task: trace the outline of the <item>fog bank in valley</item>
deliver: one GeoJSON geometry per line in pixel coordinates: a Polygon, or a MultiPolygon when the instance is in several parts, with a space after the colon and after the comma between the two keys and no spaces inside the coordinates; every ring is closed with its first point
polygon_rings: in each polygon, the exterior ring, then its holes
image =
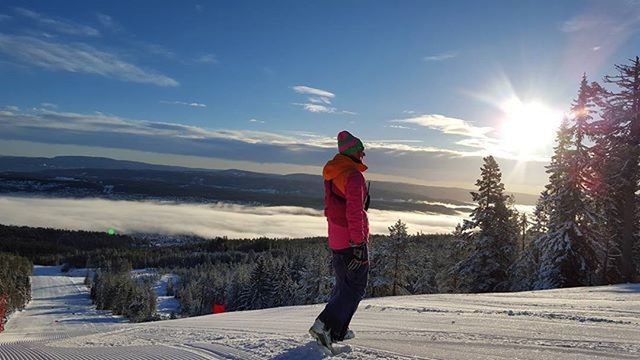
{"type": "MultiPolygon", "coordinates": [[[[140,232],[174,234],[191,234],[206,237],[226,236],[230,238],[285,237],[295,238],[326,235],[326,220],[321,211],[308,208],[284,206],[270,207],[217,203],[211,204],[173,203],[149,201],[119,201],[100,199],[72,199],[0,196],[0,223],[7,225],[19,225],[79,230],[106,231],[112,227],[121,233],[135,233],[140,232]]],[[[420,231],[426,233],[450,233],[465,215],[455,216],[411,212],[385,211],[370,209],[369,217],[373,234],[388,234],[387,228],[399,219],[407,223],[411,234],[420,231]]]]}

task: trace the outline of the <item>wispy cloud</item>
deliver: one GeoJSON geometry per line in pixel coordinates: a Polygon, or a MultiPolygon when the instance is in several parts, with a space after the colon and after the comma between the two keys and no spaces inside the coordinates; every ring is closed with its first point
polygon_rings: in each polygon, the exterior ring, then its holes
{"type": "Polygon", "coordinates": [[[58,108],[58,105],[56,104],[45,102],[44,102],[39,105],[45,108],[55,109],[58,108]]]}
{"type": "Polygon", "coordinates": [[[21,63],[46,69],[79,73],[95,74],[124,81],[153,84],[160,86],[179,86],[178,82],[170,77],[148,70],[143,69],[133,64],[126,62],[114,54],[102,51],[85,44],[66,44],[50,42],[27,36],[19,36],[0,34],[0,53],[21,63]]]}
{"type": "Polygon", "coordinates": [[[385,127],[397,129],[415,130],[415,128],[413,128],[401,125],[385,125],[385,127]]]}
{"type": "MultiPolygon", "coordinates": [[[[299,132],[276,133],[263,131],[220,129],[210,129],[184,124],[129,119],[97,112],[93,114],[85,114],[56,111],[48,109],[38,109],[29,112],[6,114],[1,118],[0,125],[10,128],[48,129],[49,131],[60,130],[91,132],[102,134],[125,134],[145,136],[168,137],[178,139],[191,139],[200,141],[216,139],[237,141],[250,144],[257,144],[280,145],[289,148],[297,146],[330,149],[335,148],[335,138],[309,132],[299,132]]],[[[461,152],[433,147],[411,146],[401,143],[397,144],[372,140],[366,142],[366,147],[390,151],[411,152],[437,152],[445,154],[464,156],[461,152]]],[[[248,122],[258,123],[262,120],[252,119],[248,122]]],[[[81,138],[76,135],[74,138],[81,138]]]]}
{"type": "Polygon", "coordinates": [[[62,34],[78,36],[85,36],[92,37],[99,36],[100,32],[96,29],[89,26],[76,23],[68,20],[58,19],[54,19],[47,16],[25,8],[16,7],[14,10],[17,14],[30,19],[34,21],[42,27],[62,34]]]}
{"type": "Polygon", "coordinates": [[[12,18],[11,16],[4,14],[0,14],[0,22],[5,21],[6,21],[12,18]]]}
{"type": "MultiPolygon", "coordinates": [[[[273,132],[242,129],[211,129],[185,124],[131,119],[98,113],[84,114],[41,109],[18,112],[0,111],[0,154],[37,156],[68,155],[94,155],[141,161],[197,167],[229,168],[242,166],[245,170],[268,172],[319,172],[318,166],[335,154],[336,148],[335,134],[328,135],[309,132],[291,131],[273,132]]],[[[459,144],[439,145],[409,140],[396,140],[363,138],[368,153],[373,175],[393,176],[397,182],[399,174],[407,181],[414,182],[418,181],[449,186],[471,186],[477,177],[477,173],[469,170],[479,167],[481,163],[480,157],[490,154],[502,159],[501,165],[505,174],[516,171],[514,158],[499,152],[489,151],[490,139],[470,138],[459,144]],[[462,146],[467,149],[458,150],[449,146],[462,146]]],[[[546,180],[543,166],[547,161],[546,157],[541,163],[527,163],[526,174],[520,181],[527,186],[541,186],[546,180]]],[[[260,124],[246,120],[245,124],[260,124]]]]}
{"type": "Polygon", "coordinates": [[[200,56],[194,60],[196,61],[194,62],[205,64],[217,64],[219,61],[216,55],[214,54],[206,54],[204,55],[200,56]]]}
{"type": "Polygon", "coordinates": [[[333,99],[336,95],[328,91],[310,87],[306,86],[299,85],[293,87],[293,90],[298,93],[301,94],[315,95],[316,96],[323,99],[323,101],[328,101],[324,103],[331,104],[330,99],[333,99]]]}
{"type": "Polygon", "coordinates": [[[326,90],[300,85],[296,86],[291,87],[297,94],[310,95],[307,99],[308,103],[294,103],[294,105],[301,106],[307,111],[314,113],[329,113],[336,114],[357,115],[356,112],[344,110],[338,110],[337,108],[330,106],[333,100],[336,96],[335,94],[326,90]]]}
{"type": "MultiPolygon", "coordinates": [[[[46,109],[38,109],[31,112],[26,112],[2,118],[0,124],[11,127],[20,127],[67,130],[91,132],[142,135],[204,140],[209,139],[220,139],[233,140],[255,144],[259,143],[288,145],[301,143],[299,138],[273,133],[266,132],[220,129],[221,130],[212,130],[194,126],[175,123],[159,122],[130,119],[104,114],[97,112],[93,114],[84,114],[69,112],[63,112],[46,109]]],[[[305,140],[303,143],[313,146],[326,147],[326,142],[310,141],[305,140]]]]}
{"type": "Polygon", "coordinates": [[[99,13],[97,15],[98,20],[103,27],[112,31],[117,32],[123,31],[123,27],[118,23],[110,16],[105,14],[99,13]]]}
{"type": "Polygon", "coordinates": [[[173,51],[162,45],[151,43],[144,41],[135,40],[130,43],[135,48],[130,51],[136,52],[140,55],[157,55],[165,58],[171,60],[175,60],[179,58],[173,51]]]}
{"type": "Polygon", "coordinates": [[[462,139],[455,142],[455,144],[467,147],[479,149],[495,149],[490,151],[496,155],[504,155],[502,150],[499,154],[499,149],[496,149],[499,143],[500,142],[496,139],[488,137],[484,138],[476,137],[472,137],[470,138],[462,139]]]}
{"type": "Polygon", "coordinates": [[[16,112],[20,110],[18,106],[8,105],[9,106],[4,106],[4,109],[8,111],[15,112],[16,112]]]}
{"type": "Polygon", "coordinates": [[[353,115],[357,115],[357,113],[352,111],[342,110],[338,110],[337,108],[329,106],[319,104],[305,103],[293,103],[293,105],[301,106],[307,111],[314,113],[325,113],[338,114],[353,115]]]}
{"type": "Polygon", "coordinates": [[[392,120],[391,122],[396,123],[414,124],[417,125],[440,131],[446,134],[466,136],[467,137],[486,138],[488,133],[494,129],[490,127],[477,127],[464,120],[445,116],[436,114],[431,114],[429,115],[423,115],[405,119],[392,120]]]}
{"type": "Polygon", "coordinates": [[[308,100],[309,102],[317,104],[331,104],[331,103],[330,99],[321,97],[309,97],[308,100]]]}
{"type": "Polygon", "coordinates": [[[313,113],[336,113],[337,109],[333,107],[325,106],[326,105],[313,104],[295,103],[295,105],[301,106],[306,110],[313,113]]]}
{"type": "Polygon", "coordinates": [[[206,108],[207,106],[206,104],[195,102],[174,101],[173,101],[161,101],[159,102],[163,104],[182,105],[191,107],[202,108],[206,108]]]}
{"type": "Polygon", "coordinates": [[[567,44],[563,47],[565,60],[563,72],[571,77],[580,75],[584,72],[591,73],[601,72],[606,64],[610,64],[620,49],[634,40],[640,30],[640,7],[638,2],[626,1],[591,1],[586,3],[582,11],[558,25],[560,31],[565,33],[567,44]]]}
{"type": "Polygon", "coordinates": [[[423,60],[429,62],[437,62],[446,60],[454,58],[458,56],[458,52],[444,52],[446,53],[442,53],[423,57],[423,60]]]}
{"type": "Polygon", "coordinates": [[[588,15],[582,15],[570,19],[563,22],[560,27],[561,31],[568,33],[583,31],[596,27],[599,27],[606,24],[606,19],[601,17],[588,15]]]}
{"type": "Polygon", "coordinates": [[[266,121],[256,119],[254,118],[253,118],[249,120],[249,122],[254,123],[259,123],[264,124],[265,122],[266,121]]]}

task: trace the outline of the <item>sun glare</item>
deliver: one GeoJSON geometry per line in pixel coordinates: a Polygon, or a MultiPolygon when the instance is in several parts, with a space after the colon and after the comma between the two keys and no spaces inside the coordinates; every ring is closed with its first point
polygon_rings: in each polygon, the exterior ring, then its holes
{"type": "Polygon", "coordinates": [[[541,149],[543,149],[551,144],[554,138],[556,131],[562,120],[562,112],[554,110],[542,103],[537,101],[523,102],[519,99],[514,97],[502,103],[500,107],[504,114],[500,127],[501,143],[503,150],[514,155],[523,160],[539,154],[541,149]]]}

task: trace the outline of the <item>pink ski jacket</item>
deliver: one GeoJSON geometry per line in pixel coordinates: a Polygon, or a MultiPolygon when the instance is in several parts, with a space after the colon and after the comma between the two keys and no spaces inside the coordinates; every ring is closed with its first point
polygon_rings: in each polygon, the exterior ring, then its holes
{"type": "Polygon", "coordinates": [[[367,214],[364,208],[367,194],[365,179],[362,173],[367,170],[367,166],[357,162],[345,155],[338,154],[324,166],[323,172],[325,191],[325,208],[324,213],[328,221],[328,230],[329,248],[336,250],[350,248],[350,243],[357,244],[369,241],[369,226],[367,214]]]}

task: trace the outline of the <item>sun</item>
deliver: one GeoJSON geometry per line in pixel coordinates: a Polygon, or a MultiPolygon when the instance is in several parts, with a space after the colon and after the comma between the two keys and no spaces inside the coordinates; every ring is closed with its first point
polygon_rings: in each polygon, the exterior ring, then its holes
{"type": "Polygon", "coordinates": [[[562,111],[557,111],[539,101],[524,102],[516,97],[512,97],[501,104],[500,108],[504,115],[499,129],[500,135],[500,146],[502,150],[522,160],[528,159],[537,155],[542,155],[541,150],[548,148],[552,143],[563,116],[562,111]]]}

